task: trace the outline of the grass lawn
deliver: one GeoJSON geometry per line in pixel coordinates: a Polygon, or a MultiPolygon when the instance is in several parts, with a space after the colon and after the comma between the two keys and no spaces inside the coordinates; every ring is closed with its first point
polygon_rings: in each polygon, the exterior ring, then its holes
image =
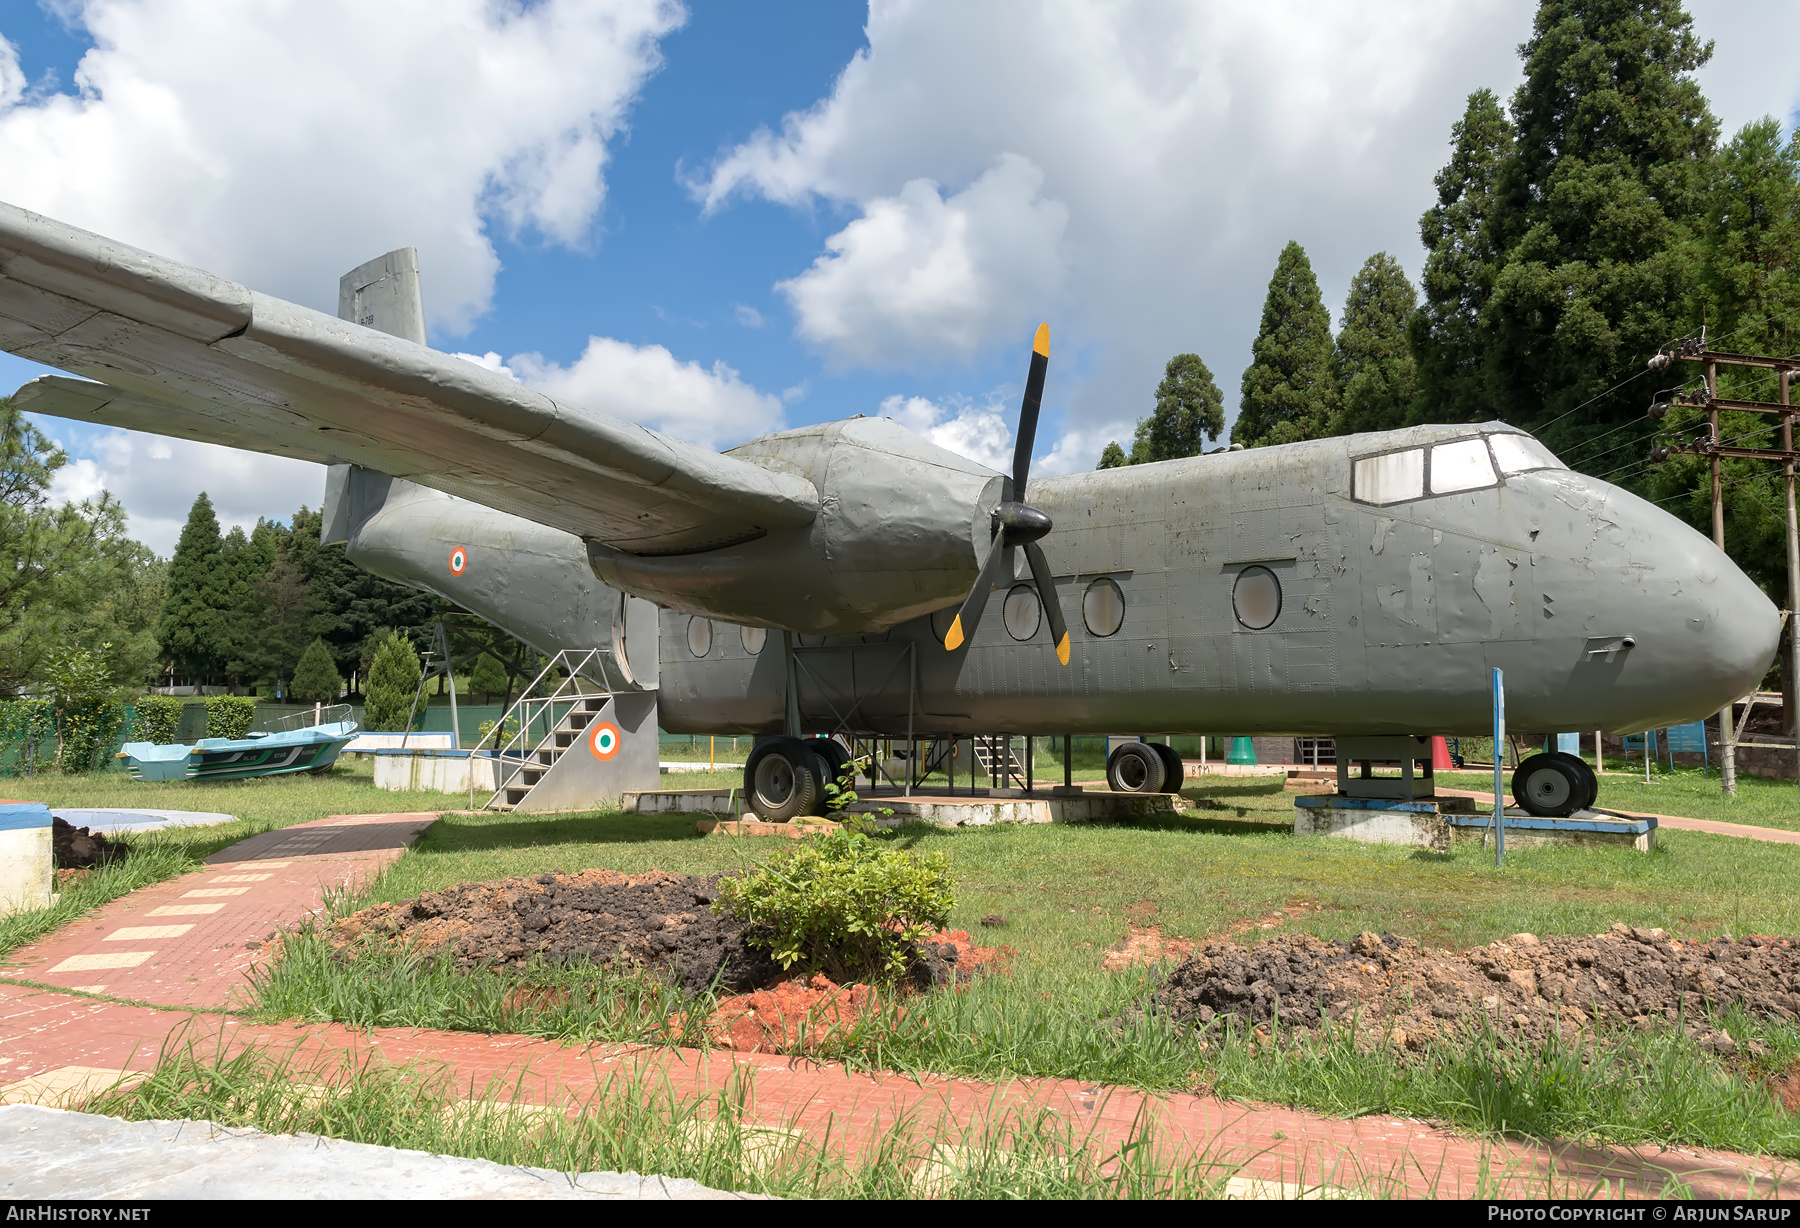
{"type": "MultiPolygon", "coordinates": [[[[1610,771],[1600,776],[1597,805],[1625,810],[1656,813],[1800,831],[1800,789],[1793,783],[1740,774],[1736,799],[1723,797],[1717,770],[1705,774],[1700,768],[1679,768],[1672,772],[1665,770],[1654,771],[1651,784],[1645,785],[1642,774],[1610,771]]],[[[1473,773],[1443,773],[1438,777],[1445,787],[1492,792],[1492,771],[1473,773]]],[[[1506,777],[1508,804],[1512,804],[1510,768],[1506,777]]]]}
{"type": "MultiPolygon", "coordinates": [[[[1457,1121],[1476,1129],[1699,1144],[1800,1155],[1800,1128],[1761,1089],[1678,1034],[1614,1038],[1604,1058],[1573,1051],[1515,1055],[1472,1044],[1410,1062],[1336,1042],[1306,1042],[1282,1051],[1227,1037],[1205,1045],[1131,1009],[1155,988],[1154,969],[1105,970],[1101,961],[1137,922],[1186,938],[1257,936],[1296,928],[1334,939],[1384,929],[1447,947],[1480,944],[1515,932],[1594,933],[1615,922],[1662,927],[1683,938],[1732,933],[1800,933],[1800,848],[1685,832],[1664,832],[1653,855],[1606,848],[1518,849],[1498,871],[1477,847],[1447,853],[1291,837],[1292,795],[1277,781],[1248,779],[1189,788],[1200,809],[1157,823],[900,829],[895,845],[947,854],[959,884],[951,925],[1016,949],[1009,973],[908,1003],[904,1013],[873,1017],[824,1051],[856,1065],[997,1079],[1023,1075],[1061,1076],[1153,1088],[1208,1087],[1226,1096],[1281,1101],[1342,1115],[1381,1111],[1457,1121]],[[980,918],[999,913],[1005,928],[983,930],[980,918]]],[[[456,1027],[588,1039],[686,1041],[663,1028],[669,1004],[587,975],[617,1009],[541,1013],[508,1005],[518,978],[568,982],[572,971],[469,975],[393,956],[347,964],[297,946],[262,992],[264,1015],[339,1020],[362,1026],[456,1027]]],[[[592,867],[708,873],[741,867],[788,846],[787,840],[698,837],[691,818],[593,814],[547,817],[446,815],[375,887],[366,902],[401,899],[461,882],[592,867]]],[[[1756,1035],[1771,1049],[1759,1071],[1800,1057],[1800,1030],[1733,1020],[1733,1036],[1756,1035]]]]}

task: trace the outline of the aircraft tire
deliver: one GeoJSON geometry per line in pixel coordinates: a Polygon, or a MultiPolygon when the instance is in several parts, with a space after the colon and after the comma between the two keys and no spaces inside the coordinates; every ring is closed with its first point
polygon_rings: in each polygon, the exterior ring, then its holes
{"type": "Polygon", "coordinates": [[[821,757],[809,749],[798,738],[776,737],[761,743],[753,749],[746,762],[744,778],[745,796],[757,817],[767,822],[782,822],[815,813],[822,796],[823,773],[828,770],[821,757]]]}
{"type": "Polygon", "coordinates": [[[851,754],[834,738],[812,738],[805,740],[806,748],[814,752],[824,763],[828,773],[827,779],[835,783],[844,774],[851,760],[851,754]]]}
{"type": "Polygon", "coordinates": [[[1576,756],[1560,752],[1551,752],[1557,757],[1571,766],[1583,780],[1583,787],[1576,810],[1591,809],[1597,799],[1598,783],[1596,774],[1592,766],[1576,756]]]}
{"type": "Polygon", "coordinates": [[[1148,743],[1163,761],[1164,769],[1163,787],[1160,791],[1175,794],[1180,792],[1185,779],[1185,765],[1181,756],[1170,746],[1164,744],[1148,743]]]}
{"type": "Polygon", "coordinates": [[[1121,745],[1112,752],[1107,765],[1107,777],[1110,788],[1116,792],[1141,793],[1158,793],[1163,791],[1165,768],[1164,762],[1154,746],[1134,740],[1121,745]]]}
{"type": "Polygon", "coordinates": [[[1581,773],[1559,756],[1549,753],[1541,753],[1529,757],[1515,769],[1512,780],[1512,790],[1515,801],[1530,814],[1540,817],[1567,817],[1579,809],[1586,791],[1586,783],[1581,773]]]}

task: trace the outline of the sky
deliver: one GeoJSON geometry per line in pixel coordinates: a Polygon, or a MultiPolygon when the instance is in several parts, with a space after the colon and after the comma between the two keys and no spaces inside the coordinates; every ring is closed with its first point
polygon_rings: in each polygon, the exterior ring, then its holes
{"type": "MultiPolygon", "coordinates": [[[[1035,325],[1050,322],[1053,354],[1034,471],[1090,469],[1108,439],[1128,440],[1171,354],[1199,352],[1234,409],[1270,273],[1288,239],[1305,246],[1334,312],[1361,262],[1385,249],[1416,279],[1424,261],[1416,230],[1468,92],[1511,93],[1535,6],[1522,0],[1215,3],[1191,0],[732,4],[607,0],[0,0],[0,199],[210,270],[258,290],[334,312],[338,275],[394,247],[418,247],[431,342],[566,398],[717,448],[780,429],[858,414],[884,414],[986,464],[1006,461],[1035,325]]],[[[44,418],[38,424],[69,451],[58,496],[114,492],[130,513],[132,534],[167,555],[197,492],[208,491],[224,525],[286,518],[322,496],[323,471],[300,462],[44,418]]],[[[1689,0],[1699,34],[1717,46],[1700,79],[1727,133],[1766,114],[1800,118],[1800,5],[1747,0],[1689,0]]],[[[0,353],[0,393],[46,370],[0,353]]]]}

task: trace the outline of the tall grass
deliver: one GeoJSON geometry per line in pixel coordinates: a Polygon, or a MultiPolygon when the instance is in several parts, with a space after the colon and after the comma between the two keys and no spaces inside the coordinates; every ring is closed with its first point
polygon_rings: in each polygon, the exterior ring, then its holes
{"type": "Polygon", "coordinates": [[[157,883],[191,869],[196,863],[188,845],[155,836],[132,839],[124,859],[99,866],[64,886],[55,902],[46,908],[16,912],[0,918],[0,956],[38,938],[96,908],[135,889],[157,883]]]}
{"type": "Polygon", "coordinates": [[[473,1101],[459,1096],[450,1072],[388,1067],[369,1059],[347,1064],[304,1064],[268,1048],[248,1048],[223,1058],[191,1038],[166,1046],[151,1075],[135,1086],[107,1091],[84,1104],[85,1110],[131,1120],[198,1119],[280,1133],[306,1133],[359,1142],[569,1172],[632,1172],[693,1179],[714,1188],[797,1197],[866,1198],[1193,1198],[1219,1195],[1235,1168],[1203,1152],[1176,1157],[1161,1141],[1155,1120],[1141,1116],[1123,1142],[1109,1145],[1054,1115],[1032,1111],[1002,1112],[963,1133],[922,1119],[884,1122],[866,1138],[846,1138],[758,1118],[750,1080],[740,1075],[712,1094],[679,1093],[658,1071],[641,1067],[610,1071],[591,1097],[549,1108],[515,1102],[520,1086],[494,1085],[473,1101]]]}

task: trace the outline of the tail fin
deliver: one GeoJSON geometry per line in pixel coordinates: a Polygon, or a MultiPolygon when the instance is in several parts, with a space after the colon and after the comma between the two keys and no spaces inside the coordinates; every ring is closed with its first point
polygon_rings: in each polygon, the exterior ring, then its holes
{"type": "MultiPolygon", "coordinates": [[[[405,246],[363,264],[340,278],[338,318],[425,345],[422,298],[416,248],[405,246]]],[[[344,464],[329,465],[323,504],[322,544],[346,543],[392,497],[420,488],[396,478],[344,464]]]]}

